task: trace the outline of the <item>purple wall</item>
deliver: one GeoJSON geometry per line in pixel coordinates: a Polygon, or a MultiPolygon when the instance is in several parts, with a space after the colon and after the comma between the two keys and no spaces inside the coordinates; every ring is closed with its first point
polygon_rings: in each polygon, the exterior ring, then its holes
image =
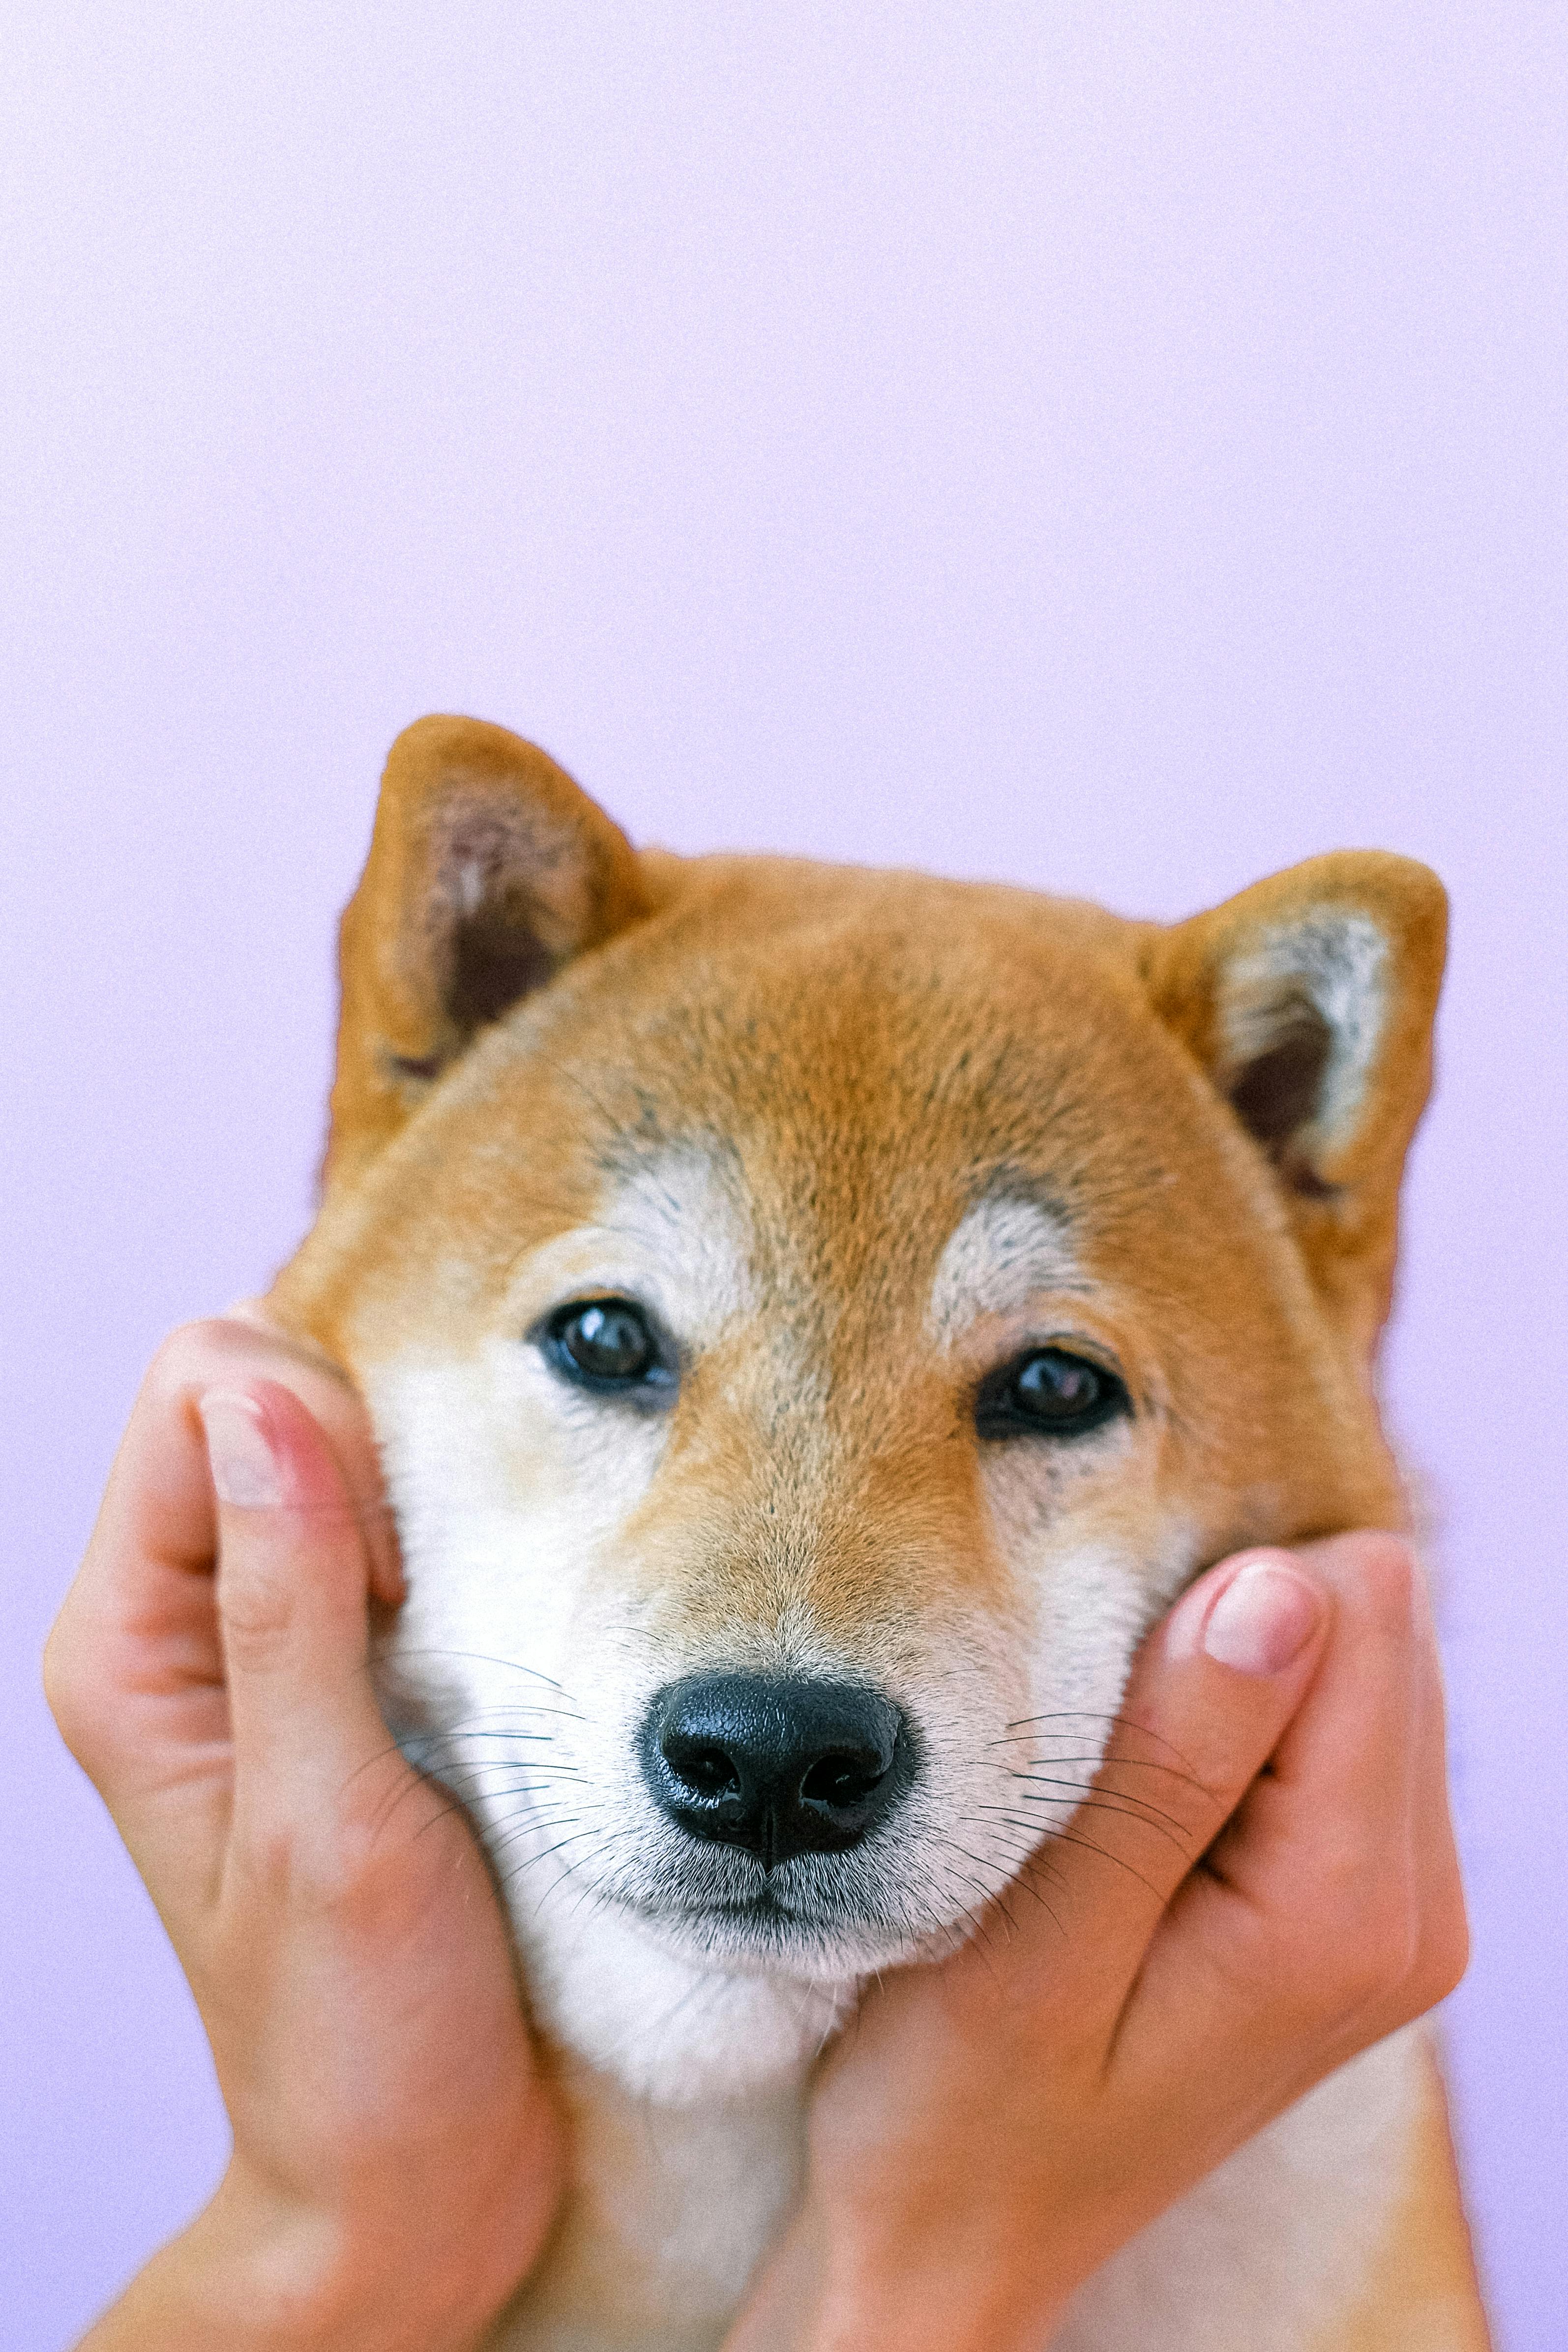
{"type": "Polygon", "coordinates": [[[36,1696],[37,1646],[80,1547],[138,1370],[165,1326],[260,1284],[307,1220],[329,1052],[332,921],[361,856],[380,760],[394,730],[426,708],[476,710],[538,735],[644,839],[768,845],[1009,877],[1175,916],[1326,845],[1383,844],[1430,859],[1457,901],[1439,1100],[1416,1151],[1389,1397],[1436,1509],[1477,1958],[1448,2019],[1472,2200],[1505,2352],[1549,2352],[1563,2341],[1564,2023],[1564,87],[1568,22],[1560,5],[985,1],[953,8],[701,9],[674,0],[89,8],[61,0],[7,12],[5,167],[5,607],[16,689],[4,734],[5,1444],[4,1972],[7,2138],[0,2341],[56,2347],[212,2181],[225,2142],[200,2038],[148,1905],[36,1696]]]}

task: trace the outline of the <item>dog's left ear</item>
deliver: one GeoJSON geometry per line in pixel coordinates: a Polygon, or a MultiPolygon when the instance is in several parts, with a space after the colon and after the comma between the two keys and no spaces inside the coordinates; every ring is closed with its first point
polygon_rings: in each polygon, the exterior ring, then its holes
{"type": "Polygon", "coordinates": [[[1383,852],[1338,852],[1314,858],[1254,886],[1215,909],[1154,935],[1145,952],[1145,975],[1156,1011],[1190,1049],[1271,1166],[1312,1276],[1362,1342],[1369,1346],[1387,1311],[1393,1278],[1398,1189],[1406,1149],[1430,1089],[1432,1026],[1445,959],[1447,901],[1441,883],[1424,865],[1383,852]]]}
{"type": "Polygon", "coordinates": [[[478,1034],[576,957],[599,945],[648,910],[637,856],[618,826],[546,752],[500,727],[464,717],[428,716],[403,730],[389,753],[366,868],[342,920],[340,946],[341,1003],[326,1181],[362,1166],[395,1134],[478,1034]]]}

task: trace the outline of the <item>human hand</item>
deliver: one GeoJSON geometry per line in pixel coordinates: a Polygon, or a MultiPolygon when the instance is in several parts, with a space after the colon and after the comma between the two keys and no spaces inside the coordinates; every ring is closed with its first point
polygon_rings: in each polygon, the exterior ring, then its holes
{"type": "Polygon", "coordinates": [[[60,1730],[102,1795],[158,1907],[200,2007],[234,2132],[234,2156],[212,2204],[144,2270],[86,2339],[93,2352],[126,2346],[235,2352],[330,2346],[334,2352],[444,2352],[472,2344],[531,2263],[550,2222],[559,2186],[559,2124],[535,2069],[499,1906],[468,1824],[390,1742],[367,1674],[370,1609],[395,1607],[402,1584],[371,1441],[356,1397],[329,1363],[260,1321],[232,1318],[190,1327],[163,1345],[138,1397],[88,1552],[47,1645],[45,1685],[60,1730]]]}
{"type": "Polygon", "coordinates": [[[1229,1559],[1202,1577],[1143,1645],[1092,1802],[1026,1869],[1026,1888],[994,1911],[987,1934],[939,1965],[906,1969],[873,1990],[824,2065],[810,2116],[806,2196],[796,2223],[729,2341],[729,2352],[844,2352],[873,2343],[890,2352],[1035,2352],[1077,2287],[1108,2255],[1331,2070],[1441,1999],[1463,1974],[1468,1936],[1446,1792],[1442,1704],[1436,1650],[1418,1568],[1399,1538],[1364,1533],[1229,1559]]]}

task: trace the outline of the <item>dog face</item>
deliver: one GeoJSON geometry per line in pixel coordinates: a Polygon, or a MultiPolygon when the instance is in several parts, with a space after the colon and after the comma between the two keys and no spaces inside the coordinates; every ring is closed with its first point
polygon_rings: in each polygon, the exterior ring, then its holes
{"type": "MultiPolygon", "coordinates": [[[[1018,892],[767,860],[641,858],[544,756],[493,728],[425,720],[394,749],[367,876],[344,923],[343,1024],[322,1217],[276,1294],[280,1309],[351,1369],[371,1403],[399,1519],[411,1591],[383,1656],[383,1689],[400,1736],[475,1811],[521,1925],[560,1906],[612,1913],[706,1967],[834,1981],[962,1936],[1044,1836],[1066,1826],[1106,1746],[1131,1656],[1145,1628],[1196,1571],[1233,1546],[1391,1519],[1400,1506],[1370,1390],[1369,1349],[1387,1300],[1398,1168],[1423,1097],[1441,950],[1442,895],[1424,869],[1375,855],[1323,858],[1169,931],[1018,892]]],[[[1128,1755],[1127,1801],[1158,1803],[1128,1755]]]]}

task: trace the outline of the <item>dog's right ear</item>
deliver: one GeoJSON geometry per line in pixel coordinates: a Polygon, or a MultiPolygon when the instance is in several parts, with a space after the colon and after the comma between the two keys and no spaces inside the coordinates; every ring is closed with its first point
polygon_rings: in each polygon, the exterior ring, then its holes
{"type": "Polygon", "coordinates": [[[544,751],[502,728],[465,717],[427,716],[400,734],[387,761],[366,869],[342,919],[340,945],[340,1013],[326,1180],[360,1168],[392,1137],[481,1030],[549,980],[570,959],[603,940],[646,911],[634,851],[618,827],[544,751]]]}

